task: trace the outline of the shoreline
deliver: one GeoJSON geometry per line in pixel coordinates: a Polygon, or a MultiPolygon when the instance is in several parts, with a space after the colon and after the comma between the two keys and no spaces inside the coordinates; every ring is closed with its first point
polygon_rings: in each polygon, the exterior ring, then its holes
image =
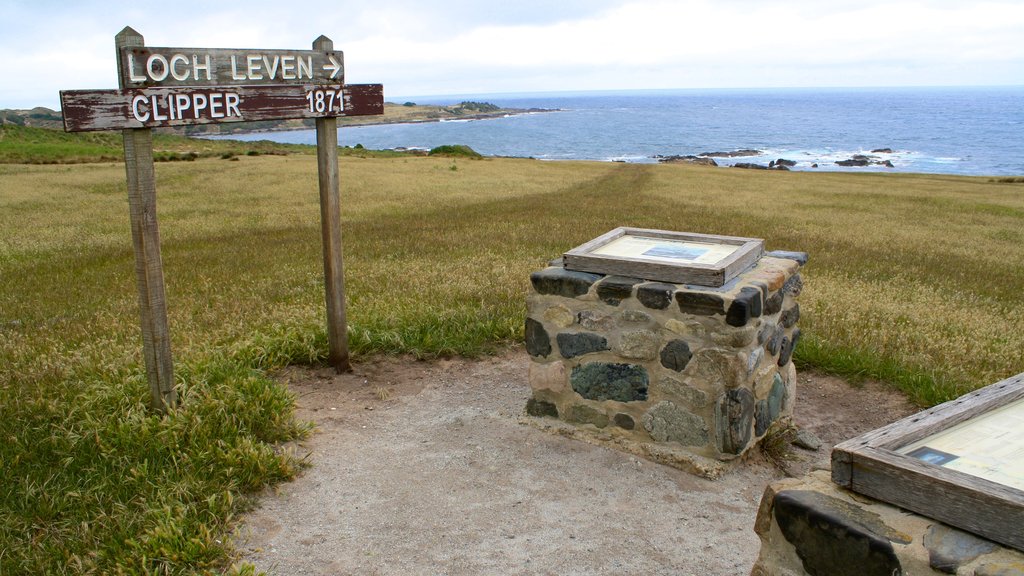
{"type": "MultiPolygon", "coordinates": [[[[529,108],[531,109],[504,109],[500,111],[475,113],[466,115],[453,115],[449,117],[425,117],[419,118],[346,121],[344,116],[338,117],[338,128],[373,126],[454,122],[464,122],[505,118],[515,116],[557,112],[563,112],[563,109],[529,108]]],[[[315,130],[313,126],[287,126],[285,127],[247,130],[243,129],[231,132],[184,134],[188,137],[195,138],[230,139],[231,136],[254,134],[282,133],[315,130]]],[[[370,116],[351,118],[375,118],[370,116]]]]}

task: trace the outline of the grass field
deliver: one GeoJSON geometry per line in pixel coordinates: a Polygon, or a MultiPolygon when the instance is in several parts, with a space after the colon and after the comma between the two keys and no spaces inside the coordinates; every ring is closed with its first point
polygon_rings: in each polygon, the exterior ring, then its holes
{"type": "MultiPolygon", "coordinates": [[[[157,165],[158,206],[176,376],[183,407],[164,418],[147,413],[123,164],[63,165],[0,164],[0,554],[0,573],[185,573],[222,570],[231,562],[224,532],[253,489],[292,476],[301,464],[274,444],[306,432],[291,416],[291,399],[266,371],[290,363],[318,363],[326,354],[316,157],[292,154],[203,158],[157,165]]],[[[687,166],[420,157],[375,158],[345,157],[341,162],[346,278],[351,348],[357,360],[367,354],[478,355],[521,338],[529,273],[560,253],[616,226],[627,225],[766,238],[767,248],[808,251],[798,362],[854,377],[881,377],[926,406],[1024,370],[1024,295],[1024,184],[953,176],[767,172],[687,166]]]]}

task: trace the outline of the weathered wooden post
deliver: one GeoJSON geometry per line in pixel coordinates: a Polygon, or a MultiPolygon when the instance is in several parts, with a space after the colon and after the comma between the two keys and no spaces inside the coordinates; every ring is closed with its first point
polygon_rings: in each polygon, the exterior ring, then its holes
{"type": "MultiPolygon", "coordinates": [[[[144,361],[150,389],[150,405],[155,411],[164,412],[177,406],[177,396],[174,384],[163,271],[156,208],[155,175],[151,129],[143,127],[122,129],[132,236],[134,246],[136,281],[138,288],[144,361]]],[[[115,38],[119,74],[118,75],[119,88],[125,89],[124,67],[121,61],[123,48],[144,46],[143,36],[126,26],[115,38]]]]}
{"type": "Polygon", "coordinates": [[[345,85],[343,54],[333,50],[333,41],[321,35],[309,51],[145,47],[142,35],[127,26],[116,37],[119,90],[69,90],[60,92],[65,131],[122,130],[145,362],[153,409],[162,412],[175,408],[176,402],[156,208],[155,175],[152,144],[152,128],[202,124],[300,118],[316,118],[328,332],[330,344],[329,362],[339,371],[349,370],[340,215],[340,194],[337,148],[337,116],[383,114],[383,87],[379,84],[345,85]]]}
{"type": "MultiPolygon", "coordinates": [[[[316,136],[318,155],[319,188],[321,208],[321,220],[328,338],[329,342],[329,363],[339,372],[350,371],[344,284],[342,243],[340,215],[340,191],[338,159],[337,117],[316,118],[316,136]]],[[[311,44],[313,49],[319,51],[333,51],[333,41],[322,35],[311,44]]]]}

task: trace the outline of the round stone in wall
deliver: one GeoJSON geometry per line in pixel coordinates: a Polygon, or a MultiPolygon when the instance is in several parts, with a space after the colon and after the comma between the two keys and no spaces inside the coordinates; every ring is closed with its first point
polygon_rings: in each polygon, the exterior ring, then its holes
{"type": "Polygon", "coordinates": [[[661,442],[672,441],[687,446],[700,446],[708,443],[708,428],[704,419],[669,401],[663,401],[651,408],[643,417],[643,425],[654,440],[661,442]]]}
{"type": "Polygon", "coordinates": [[[692,356],[689,346],[685,340],[676,339],[669,342],[662,350],[660,354],[660,359],[662,366],[680,373],[688,364],[692,356]]]}
{"type": "Polygon", "coordinates": [[[572,325],[575,321],[575,315],[567,307],[560,305],[554,305],[543,312],[543,319],[561,328],[566,328],[572,325]]]}
{"type": "Polygon", "coordinates": [[[573,367],[570,376],[570,382],[573,390],[585,398],[598,401],[611,400],[622,402],[642,401],[647,399],[649,377],[645,368],[638,365],[619,363],[593,362],[573,367]]]}
{"type": "Polygon", "coordinates": [[[622,413],[616,413],[613,420],[616,426],[628,430],[633,430],[635,427],[635,422],[633,418],[628,414],[622,413]]]}
{"type": "Polygon", "coordinates": [[[706,348],[698,351],[690,361],[690,370],[695,381],[705,382],[713,386],[724,388],[735,388],[743,382],[746,371],[746,362],[736,353],[726,349],[716,348],[706,348]]]}
{"type": "Polygon", "coordinates": [[[574,405],[569,408],[566,418],[568,421],[580,424],[591,424],[599,428],[604,428],[609,424],[609,419],[607,415],[588,406],[580,405],[574,405]]]}
{"type": "Polygon", "coordinates": [[[619,338],[619,342],[618,353],[623,357],[631,359],[651,360],[655,358],[657,354],[660,341],[660,337],[652,331],[648,330],[638,330],[632,331],[622,332],[619,338]]]}
{"type": "Polygon", "coordinates": [[[608,349],[606,338],[598,334],[592,333],[559,333],[556,337],[560,353],[565,358],[571,358],[594,352],[602,351],[608,349]]]}
{"type": "Polygon", "coordinates": [[[707,394],[703,391],[669,376],[664,376],[658,380],[657,385],[661,395],[681,399],[690,406],[696,408],[701,408],[706,406],[709,402],[707,394]]]}

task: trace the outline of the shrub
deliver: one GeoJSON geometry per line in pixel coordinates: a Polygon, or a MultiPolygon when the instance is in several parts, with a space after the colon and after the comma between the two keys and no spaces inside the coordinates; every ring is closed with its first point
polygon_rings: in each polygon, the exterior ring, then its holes
{"type": "Polygon", "coordinates": [[[430,150],[428,155],[432,156],[461,157],[479,159],[483,157],[483,156],[466,145],[441,145],[430,150]]]}

